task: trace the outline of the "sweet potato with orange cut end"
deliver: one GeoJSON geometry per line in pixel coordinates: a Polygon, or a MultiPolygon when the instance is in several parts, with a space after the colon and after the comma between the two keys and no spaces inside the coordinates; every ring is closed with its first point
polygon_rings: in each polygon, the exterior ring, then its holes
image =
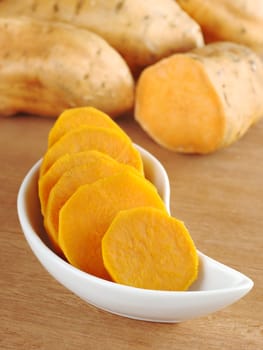
{"type": "Polygon", "coordinates": [[[188,153],[209,153],[231,144],[243,136],[250,126],[260,119],[263,115],[263,62],[251,49],[235,43],[219,42],[182,54],[176,54],[145,69],[139,79],[136,94],[135,117],[140,124],[156,142],[171,150],[188,153]]]}
{"type": "Polygon", "coordinates": [[[113,175],[128,168],[132,171],[136,172],[138,176],[143,176],[132,167],[122,163],[120,163],[103,153],[95,151],[95,154],[91,151],[89,160],[87,156],[84,164],[76,166],[64,172],[60,178],[50,191],[44,217],[44,226],[56,251],[60,251],[58,243],[58,237],[59,215],[60,210],[73,193],[81,186],[98,180],[104,177],[113,175]]]}
{"type": "Polygon", "coordinates": [[[67,153],[74,153],[86,150],[96,150],[109,155],[120,162],[134,166],[139,171],[143,173],[143,165],[140,153],[133,145],[129,138],[117,131],[112,129],[106,128],[83,126],[68,132],[63,136],[46,152],[41,165],[40,172],[41,177],[54,163],[59,157],[67,153]]]}
{"type": "Polygon", "coordinates": [[[63,112],[57,119],[49,133],[48,140],[48,147],[50,147],[61,137],[67,132],[79,127],[82,125],[86,125],[90,126],[110,128],[120,132],[128,137],[122,129],[108,115],[101,111],[93,107],[83,107],[68,109],[63,112]]]}
{"type": "Polygon", "coordinates": [[[132,209],[121,211],[115,217],[104,236],[102,240],[102,252],[104,265],[114,281],[118,283],[141,288],[157,290],[182,291],[187,290],[197,277],[198,271],[198,254],[192,239],[185,225],[180,221],[168,215],[164,211],[149,207],[141,207],[132,209]]]}
{"type": "Polygon", "coordinates": [[[166,211],[165,206],[156,189],[150,182],[143,177],[135,174],[131,171],[124,171],[121,173],[101,179],[91,184],[80,186],[64,205],[60,211],[59,218],[59,231],[58,242],[65,256],[72,265],[82,270],[99,277],[110,279],[109,275],[104,266],[102,258],[101,245],[101,240],[114,218],[119,211],[140,206],[151,206],[166,211]]]}

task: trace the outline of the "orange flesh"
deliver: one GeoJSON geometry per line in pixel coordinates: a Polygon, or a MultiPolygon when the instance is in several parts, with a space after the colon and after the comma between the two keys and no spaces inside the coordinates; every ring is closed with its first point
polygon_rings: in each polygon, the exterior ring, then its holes
{"type": "Polygon", "coordinates": [[[207,75],[202,64],[198,61],[185,55],[177,54],[161,61],[153,66],[145,69],[140,78],[137,87],[136,96],[135,117],[142,126],[153,138],[157,142],[170,149],[183,152],[206,153],[210,152],[216,149],[220,143],[224,134],[225,117],[222,105],[217,93],[207,75]]]}
{"type": "Polygon", "coordinates": [[[143,174],[143,166],[141,157],[139,151],[137,151],[130,140],[117,131],[108,128],[104,128],[84,126],[81,126],[67,133],[58,140],[53,146],[49,148],[44,157],[40,170],[40,176],[42,176],[52,165],[59,157],[67,153],[74,153],[86,150],[96,150],[109,155],[120,162],[133,166],[143,174]]]}
{"type": "Polygon", "coordinates": [[[156,189],[151,183],[141,176],[136,176],[132,171],[126,171],[116,175],[107,177],[90,184],[81,186],[70,198],[65,204],[60,211],[59,218],[59,235],[58,239],[60,247],[68,260],[72,265],[82,270],[103,278],[110,279],[109,275],[104,266],[102,258],[101,247],[101,239],[116,215],[120,210],[132,208],[140,206],[151,206],[166,211],[163,201],[159,196],[156,189]]]}
{"type": "Polygon", "coordinates": [[[196,278],[198,271],[198,257],[196,249],[188,231],[182,222],[169,216],[163,211],[153,208],[143,207],[122,211],[118,213],[105,234],[102,240],[102,252],[104,264],[106,268],[115,282],[135,287],[156,290],[175,290],[180,291],[187,290],[196,278]]]}
{"type": "Polygon", "coordinates": [[[59,251],[58,238],[59,214],[60,210],[73,193],[77,190],[79,186],[93,182],[101,178],[115,174],[128,168],[132,171],[137,172],[134,168],[116,161],[112,158],[100,152],[96,152],[95,154],[91,154],[90,160],[86,158],[86,163],[72,168],[64,173],[54,186],[50,192],[44,218],[44,225],[53,245],[55,249],[59,251]]]}
{"type": "MultiPolygon", "coordinates": [[[[38,189],[41,207],[41,211],[44,216],[45,214],[46,208],[50,192],[54,186],[63,174],[65,172],[71,169],[76,166],[78,166],[92,162],[97,160],[98,155],[102,155],[102,153],[98,151],[94,150],[85,151],[69,154],[68,153],[58,158],[45,174],[39,178],[38,185],[38,189]]],[[[108,155],[103,155],[106,157],[108,155]]]]}
{"type": "Polygon", "coordinates": [[[120,132],[128,137],[123,131],[108,115],[97,109],[92,107],[82,107],[78,108],[74,108],[65,110],[59,117],[50,131],[48,139],[48,147],[50,147],[60,138],[66,133],[82,125],[86,125],[100,127],[110,128],[120,132]]]}

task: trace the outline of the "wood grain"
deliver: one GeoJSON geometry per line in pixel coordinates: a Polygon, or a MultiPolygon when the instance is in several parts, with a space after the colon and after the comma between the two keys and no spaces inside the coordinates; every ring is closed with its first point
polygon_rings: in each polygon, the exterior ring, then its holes
{"type": "Polygon", "coordinates": [[[22,350],[45,349],[49,350],[86,349],[154,350],[181,349],[223,349],[254,350],[263,348],[263,266],[262,255],[263,241],[262,236],[263,218],[263,122],[256,125],[239,141],[230,147],[208,156],[189,156],[176,154],[158,146],[145,134],[131,116],[122,117],[117,120],[119,124],[131,137],[133,141],[143,146],[150,151],[164,164],[171,182],[171,206],[173,215],[185,221],[199,249],[208,255],[243,272],[253,279],[255,283],[253,290],[244,298],[230,307],[205,317],[178,324],[161,324],[132,320],[113,315],[86,304],[59,284],[46,272],[33,255],[24,238],[17,218],[16,199],[20,184],[27,171],[44,153],[47,143],[47,135],[55,120],[36,117],[19,116],[0,119],[0,160],[1,164],[0,179],[0,265],[1,269],[0,286],[0,348],[4,350],[22,350]]]}

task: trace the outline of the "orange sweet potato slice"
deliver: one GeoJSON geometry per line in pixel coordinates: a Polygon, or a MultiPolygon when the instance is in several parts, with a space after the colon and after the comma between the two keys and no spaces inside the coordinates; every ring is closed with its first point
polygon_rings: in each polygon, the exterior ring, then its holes
{"type": "Polygon", "coordinates": [[[59,157],[66,153],[73,153],[86,150],[97,150],[109,155],[120,162],[133,166],[138,170],[143,173],[143,166],[141,157],[139,152],[128,138],[117,131],[107,128],[84,126],[80,126],[80,127],[68,132],[49,148],[43,159],[40,170],[40,177],[44,174],[59,157]]]}
{"type": "Polygon", "coordinates": [[[66,133],[71,130],[77,128],[82,125],[86,125],[100,127],[110,128],[120,132],[128,137],[125,133],[108,115],[97,109],[93,107],[79,107],[65,110],[58,118],[49,133],[48,140],[48,148],[52,146],[56,141],[66,133]]]}
{"type": "MultiPolygon", "coordinates": [[[[58,158],[45,174],[39,178],[38,185],[38,190],[41,207],[41,211],[44,216],[45,214],[46,208],[50,192],[53,187],[57,182],[63,174],[65,172],[71,169],[76,166],[84,164],[90,164],[94,162],[97,162],[98,156],[102,157],[103,153],[95,150],[89,150],[87,151],[83,151],[75,153],[68,154],[68,153],[58,158]]],[[[104,155],[105,157],[109,157],[105,154],[104,155]]]]}
{"type": "Polygon", "coordinates": [[[110,176],[129,168],[130,170],[136,172],[137,176],[142,176],[137,170],[132,167],[122,163],[120,163],[105,154],[97,151],[93,152],[91,150],[89,160],[87,156],[84,164],[76,166],[64,172],[57,182],[53,187],[50,192],[44,217],[44,226],[49,236],[55,251],[60,252],[58,241],[59,212],[65,203],[76,190],[79,186],[90,183],[107,176],[110,176]]]}
{"type": "Polygon", "coordinates": [[[127,170],[112,176],[109,176],[87,185],[80,186],[64,205],[60,211],[59,218],[59,231],[58,242],[65,256],[72,265],[82,270],[99,277],[110,279],[109,275],[104,266],[102,258],[101,247],[101,240],[104,234],[107,230],[113,219],[120,210],[132,208],[140,206],[150,206],[166,211],[164,204],[157,192],[156,188],[147,180],[142,176],[138,176],[131,171],[127,170]]]}
{"type": "Polygon", "coordinates": [[[170,216],[163,211],[154,208],[146,207],[141,207],[118,212],[116,216],[102,239],[102,252],[104,265],[114,281],[122,284],[141,288],[159,290],[180,291],[187,290],[196,278],[198,273],[198,257],[196,249],[188,231],[182,222],[170,216]]]}

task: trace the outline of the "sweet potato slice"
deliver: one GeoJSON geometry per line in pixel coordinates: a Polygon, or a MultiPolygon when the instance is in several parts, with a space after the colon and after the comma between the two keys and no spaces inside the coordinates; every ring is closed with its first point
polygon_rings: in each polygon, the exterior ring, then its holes
{"type": "Polygon", "coordinates": [[[50,192],[53,187],[57,182],[63,174],[74,167],[79,166],[85,164],[92,164],[97,161],[98,157],[104,157],[108,159],[107,155],[95,150],[89,150],[87,151],[83,151],[75,153],[68,154],[68,153],[58,158],[45,174],[39,178],[38,185],[38,190],[41,207],[41,211],[44,216],[45,214],[46,208],[50,192]]]}
{"type": "Polygon", "coordinates": [[[156,189],[151,183],[142,176],[138,176],[131,171],[125,171],[115,175],[106,177],[91,184],[80,186],[64,205],[60,211],[59,218],[59,231],[58,242],[65,256],[72,265],[80,269],[96,276],[108,279],[110,278],[103,264],[101,249],[101,240],[116,214],[121,210],[142,206],[150,206],[166,211],[165,206],[156,189]]]}
{"type": "Polygon", "coordinates": [[[48,140],[48,147],[50,147],[61,137],[67,132],[76,128],[82,125],[87,125],[91,126],[100,127],[110,128],[120,132],[128,137],[120,127],[113,121],[111,117],[99,110],[93,107],[79,107],[65,110],[57,119],[49,133],[48,140]]]}
{"type": "Polygon", "coordinates": [[[134,168],[125,164],[118,162],[112,158],[100,152],[90,153],[90,159],[86,159],[86,163],[81,165],[76,166],[65,172],[64,172],[60,178],[50,191],[44,218],[44,226],[56,251],[60,252],[58,241],[59,212],[65,203],[76,190],[79,186],[93,182],[104,177],[113,175],[128,168],[137,173],[138,177],[142,175],[134,168]]]}
{"type": "Polygon", "coordinates": [[[59,157],[66,153],[73,153],[86,150],[96,150],[109,155],[120,162],[128,164],[135,167],[138,170],[143,173],[143,166],[141,157],[139,152],[128,138],[117,131],[107,128],[84,126],[80,126],[80,127],[68,132],[63,136],[51,147],[48,150],[45,154],[40,170],[40,177],[44,174],[59,157]]]}
{"type": "Polygon", "coordinates": [[[180,291],[187,290],[196,278],[198,273],[198,256],[195,246],[187,229],[182,222],[170,216],[161,210],[150,207],[140,207],[119,212],[114,219],[109,227],[102,240],[102,252],[104,264],[107,270],[115,282],[131,286],[148,289],[180,291]]]}

